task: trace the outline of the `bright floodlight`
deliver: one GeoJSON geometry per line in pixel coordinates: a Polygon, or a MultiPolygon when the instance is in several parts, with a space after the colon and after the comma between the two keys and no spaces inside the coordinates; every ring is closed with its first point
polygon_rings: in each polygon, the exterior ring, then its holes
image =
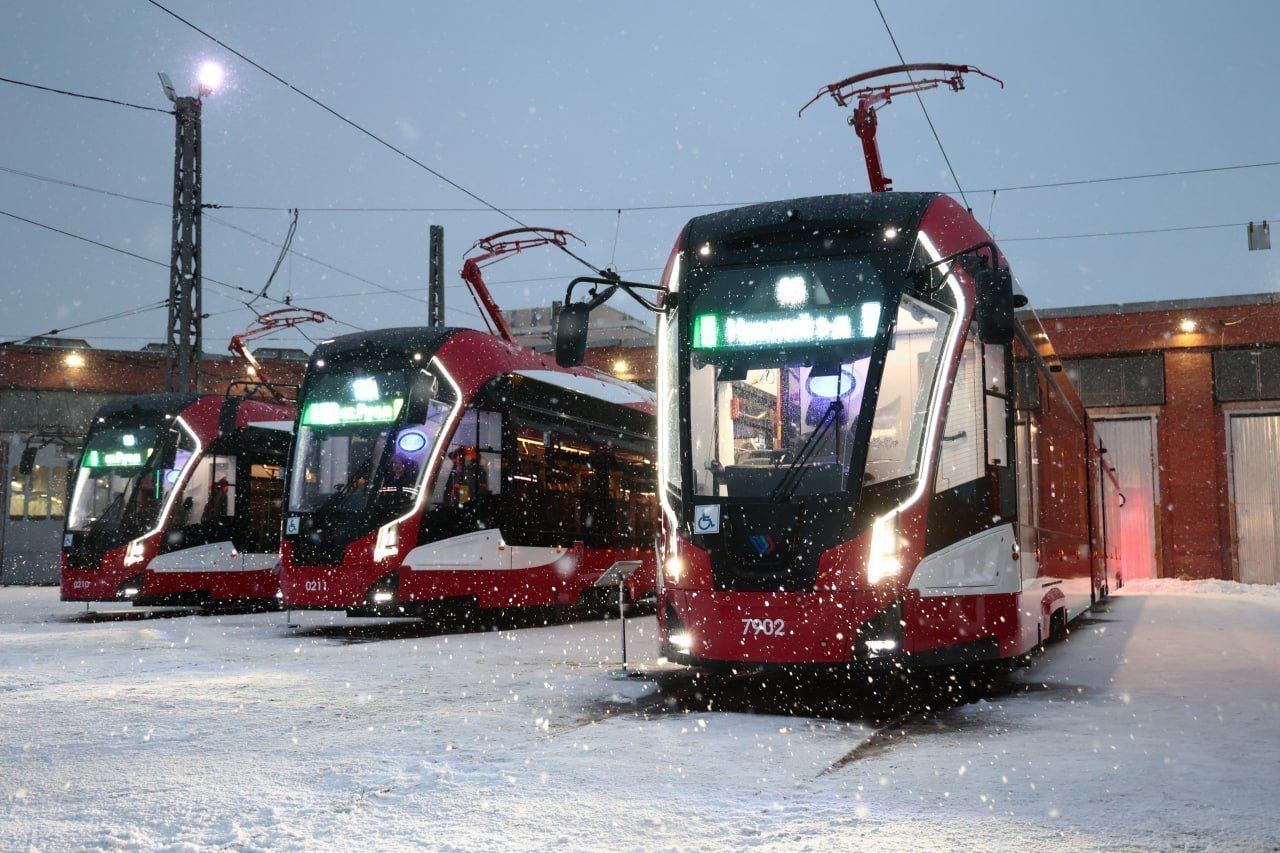
{"type": "Polygon", "coordinates": [[[216,90],[222,84],[224,73],[222,68],[218,63],[210,61],[202,64],[199,69],[198,78],[201,94],[207,94],[216,90]]]}

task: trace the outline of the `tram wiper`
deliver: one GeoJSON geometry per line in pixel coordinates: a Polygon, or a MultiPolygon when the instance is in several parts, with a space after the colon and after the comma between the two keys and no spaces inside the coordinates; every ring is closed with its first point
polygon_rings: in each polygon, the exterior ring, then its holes
{"type": "Polygon", "coordinates": [[[778,483],[770,493],[770,500],[788,502],[808,470],[807,464],[819,445],[821,439],[840,419],[843,409],[842,401],[838,397],[829,404],[818,424],[797,450],[794,458],[778,483]]]}

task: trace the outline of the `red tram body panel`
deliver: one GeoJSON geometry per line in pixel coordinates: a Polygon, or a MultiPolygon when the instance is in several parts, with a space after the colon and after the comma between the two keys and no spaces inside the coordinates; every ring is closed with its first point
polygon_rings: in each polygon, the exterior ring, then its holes
{"type": "Polygon", "coordinates": [[[313,355],[302,389],[282,550],[282,590],[287,607],[344,610],[354,615],[415,616],[444,601],[467,600],[483,608],[577,604],[609,570],[628,575],[625,586],[632,601],[652,592],[656,571],[652,545],[656,520],[652,451],[652,394],[592,369],[562,369],[544,354],[474,330],[410,328],[344,336],[321,344],[313,355]]]}
{"type": "Polygon", "coordinates": [[[138,605],[208,605],[224,603],[276,603],[279,594],[278,541],[285,464],[294,412],[292,405],[223,395],[170,393],[138,396],[107,404],[95,416],[78,470],[62,547],[61,598],[66,601],[128,601],[138,605]]]}
{"type": "Polygon", "coordinates": [[[662,652],[673,661],[701,665],[927,665],[1005,658],[1025,653],[1109,590],[1091,423],[1033,313],[1020,308],[1006,260],[972,215],[948,196],[928,193],[882,193],[809,198],[723,211],[691,220],[664,271],[667,304],[659,328],[659,485],[662,519],[659,620],[662,652]]]}

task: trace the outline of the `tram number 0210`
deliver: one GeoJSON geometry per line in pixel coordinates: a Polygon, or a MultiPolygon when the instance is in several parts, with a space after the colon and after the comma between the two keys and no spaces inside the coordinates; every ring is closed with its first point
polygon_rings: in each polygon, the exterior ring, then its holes
{"type": "Polygon", "coordinates": [[[785,632],[785,620],[780,618],[775,619],[743,618],[743,636],[751,635],[756,636],[782,636],[785,632]]]}

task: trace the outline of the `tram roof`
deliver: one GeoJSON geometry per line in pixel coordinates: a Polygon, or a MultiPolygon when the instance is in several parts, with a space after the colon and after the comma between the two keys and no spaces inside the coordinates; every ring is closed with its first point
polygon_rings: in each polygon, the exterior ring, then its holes
{"type": "Polygon", "coordinates": [[[740,232],[785,225],[790,222],[854,223],[863,222],[907,228],[915,227],[932,201],[941,195],[936,192],[895,192],[838,194],[787,199],[718,211],[691,218],[689,225],[690,243],[708,241],[740,232]]]}
{"type": "Polygon", "coordinates": [[[450,335],[463,330],[455,327],[420,327],[397,327],[352,333],[323,341],[317,345],[312,355],[312,361],[321,358],[332,358],[357,354],[376,357],[411,351],[435,351],[450,335]]]}
{"type": "Polygon", "coordinates": [[[193,393],[173,392],[134,395],[109,401],[98,410],[96,417],[141,416],[153,415],[176,414],[182,411],[205,395],[193,393]]]}

